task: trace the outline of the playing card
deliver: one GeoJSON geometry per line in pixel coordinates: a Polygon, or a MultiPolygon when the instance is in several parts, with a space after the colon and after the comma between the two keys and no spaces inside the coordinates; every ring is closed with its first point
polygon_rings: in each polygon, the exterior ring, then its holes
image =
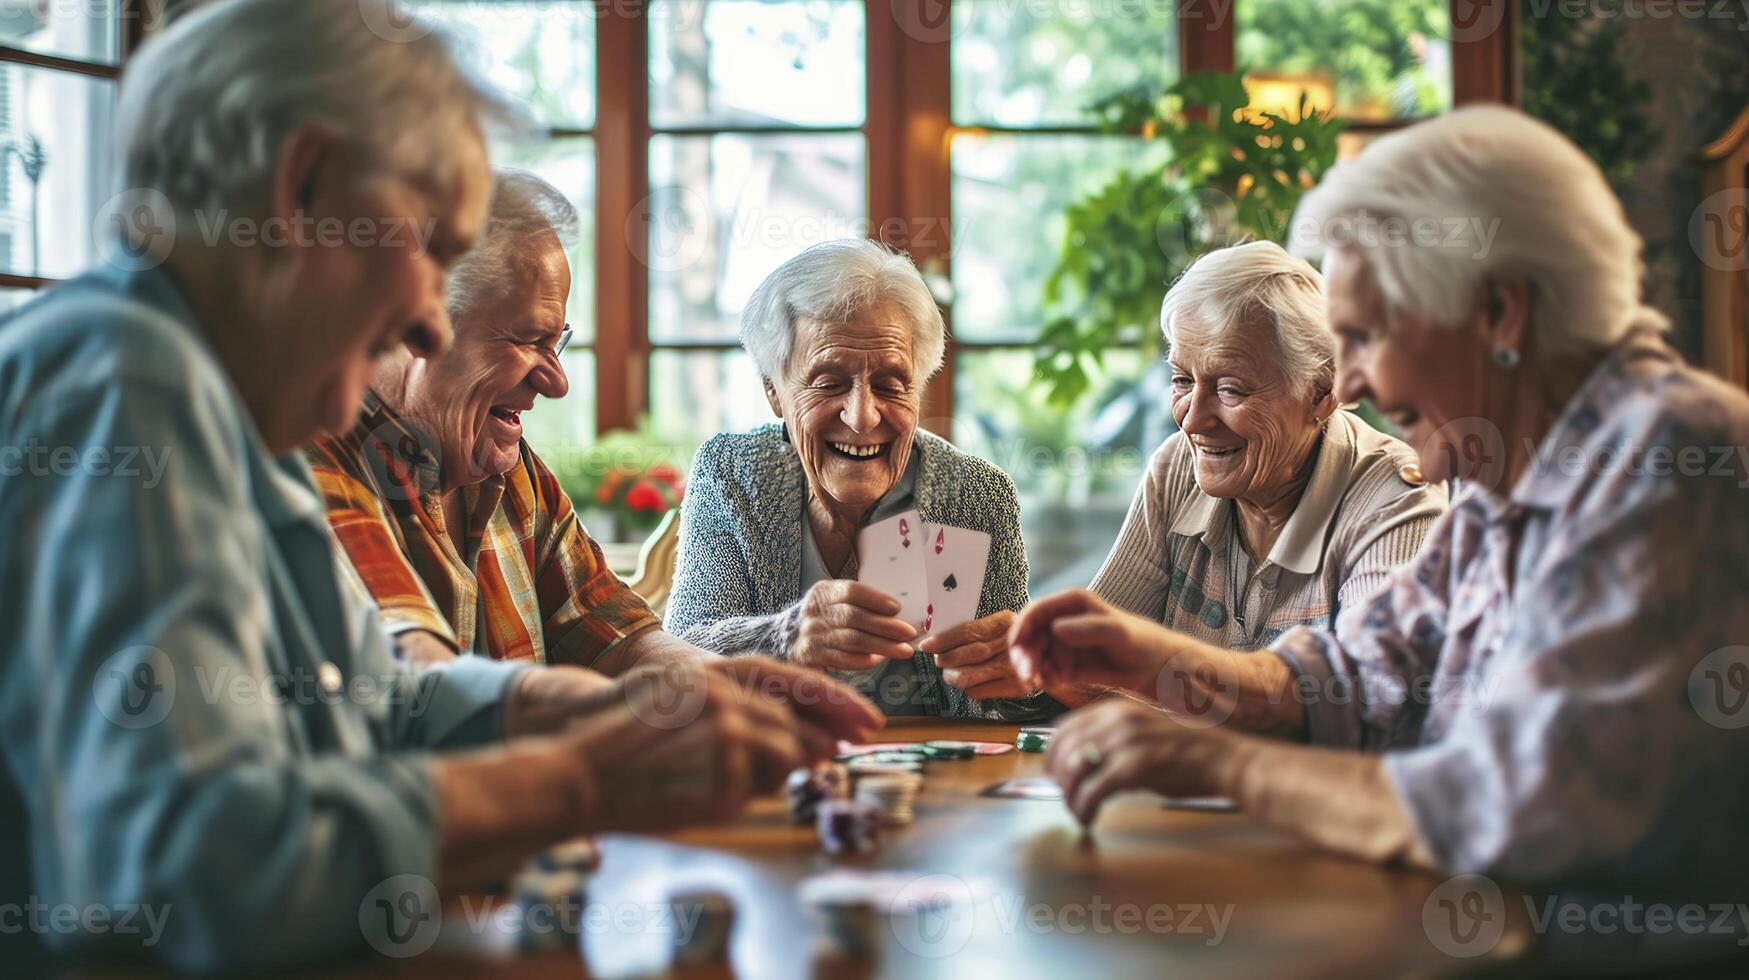
{"type": "Polygon", "coordinates": [[[864,528],[858,537],[859,571],[857,580],[900,600],[902,607],[898,617],[923,632],[928,616],[929,597],[927,587],[923,525],[916,511],[912,510],[864,528]]]}
{"type": "Polygon", "coordinates": [[[987,788],[981,795],[989,797],[1016,798],[1038,800],[1061,801],[1063,797],[1061,789],[1053,780],[1045,777],[1024,777],[1007,780],[987,788]]]}
{"type": "Polygon", "coordinates": [[[938,634],[976,618],[983,586],[991,544],[990,534],[937,524],[924,524],[923,528],[925,544],[924,558],[928,583],[928,606],[924,629],[926,635],[938,634]]]}

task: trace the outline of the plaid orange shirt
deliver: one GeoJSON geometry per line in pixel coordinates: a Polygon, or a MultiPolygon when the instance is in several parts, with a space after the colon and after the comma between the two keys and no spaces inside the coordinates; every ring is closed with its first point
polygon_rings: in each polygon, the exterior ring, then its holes
{"type": "Polygon", "coordinates": [[[308,454],[326,503],[329,522],[392,633],[423,628],[454,643],[458,649],[500,659],[589,665],[625,638],[660,622],[645,602],[612,573],[551,472],[524,443],[518,463],[510,471],[464,489],[465,554],[458,554],[446,527],[436,483],[438,460],[426,440],[370,391],[356,429],[341,438],[322,438],[308,454]]]}

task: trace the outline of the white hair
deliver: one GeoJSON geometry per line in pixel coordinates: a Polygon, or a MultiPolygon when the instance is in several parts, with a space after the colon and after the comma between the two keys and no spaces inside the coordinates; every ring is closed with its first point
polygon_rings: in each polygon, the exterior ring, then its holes
{"type": "Polygon", "coordinates": [[[1199,340],[1232,330],[1260,315],[1272,325],[1283,375],[1301,392],[1327,392],[1334,386],[1335,339],[1326,322],[1322,277],[1314,267],[1266,240],[1214,250],[1198,258],[1171,287],[1161,307],[1161,327],[1169,348],[1178,348],[1182,331],[1181,317],[1187,317],[1199,327],[1191,330],[1199,340]]]}
{"type": "Polygon", "coordinates": [[[1552,128],[1514,109],[1475,105],[1377,139],[1353,160],[1338,165],[1303,199],[1293,222],[1291,241],[1296,252],[1319,261],[1331,248],[1352,248],[1374,275],[1387,306],[1447,326],[1462,324],[1474,314],[1486,283],[1522,280],[1534,293],[1531,328],[1546,351],[1560,356],[1610,346],[1638,322],[1664,327],[1664,318],[1641,306],[1642,244],[1598,167],[1574,144],[1552,128]]]}
{"type": "Polygon", "coordinates": [[[446,306],[453,320],[458,323],[499,291],[524,283],[535,266],[537,255],[533,247],[543,245],[551,234],[567,254],[576,246],[580,236],[580,221],[576,209],[556,187],[530,172],[506,168],[497,173],[487,223],[477,243],[450,269],[446,283],[446,306]]]}
{"type": "Polygon", "coordinates": [[[843,239],[816,244],[783,263],[760,284],[743,309],[741,339],[766,379],[781,380],[793,350],[796,325],[803,318],[829,325],[840,325],[879,302],[893,302],[904,312],[913,329],[913,351],[920,381],[933,375],[941,366],[945,345],[945,323],[932,295],[909,256],[869,239],[843,239]]]}
{"type": "Polygon", "coordinates": [[[454,173],[443,143],[461,127],[480,133],[484,122],[518,122],[518,112],[460,67],[447,37],[413,21],[391,0],[223,0],[193,9],[143,46],[124,74],[117,116],[121,187],[157,189],[180,212],[206,208],[246,212],[265,211],[282,142],[298,127],[313,123],[326,127],[387,172],[429,177],[446,187],[454,173]]]}

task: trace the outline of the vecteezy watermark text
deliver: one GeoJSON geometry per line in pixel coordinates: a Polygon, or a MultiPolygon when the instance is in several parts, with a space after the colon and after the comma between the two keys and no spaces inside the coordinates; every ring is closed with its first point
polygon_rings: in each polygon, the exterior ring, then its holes
{"type": "Polygon", "coordinates": [[[171,447],[47,445],[32,437],[24,446],[0,446],[0,477],[61,477],[82,476],[140,480],[143,489],[154,489],[160,484],[171,455],[171,447]]]}
{"type": "Polygon", "coordinates": [[[0,934],[13,935],[28,933],[38,935],[61,934],[110,935],[140,937],[140,946],[151,947],[160,941],[171,910],[171,906],[141,903],[97,904],[48,903],[31,894],[23,903],[0,904],[0,934]]]}

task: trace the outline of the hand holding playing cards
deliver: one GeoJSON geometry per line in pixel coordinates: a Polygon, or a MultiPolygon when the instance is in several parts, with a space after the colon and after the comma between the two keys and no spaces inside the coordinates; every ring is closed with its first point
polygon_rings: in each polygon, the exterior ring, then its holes
{"type": "Polygon", "coordinates": [[[900,601],[870,586],[855,581],[829,580],[816,583],[802,598],[799,631],[791,656],[794,661],[821,669],[840,670],[862,670],[893,659],[908,659],[914,654],[908,642],[917,636],[917,629],[896,617],[901,608],[900,601]]]}
{"type": "Polygon", "coordinates": [[[1174,634],[1155,623],[1148,622],[1116,608],[1086,589],[1072,589],[1033,603],[1021,612],[1009,635],[1009,660],[1020,682],[1049,691],[1071,685],[1102,685],[1129,690],[1148,698],[1157,698],[1160,674],[1174,654],[1174,634]]]}
{"type": "Polygon", "coordinates": [[[1062,788],[1065,802],[1083,825],[1090,824],[1104,801],[1113,794],[1129,789],[1147,789],[1164,795],[1185,797],[1236,796],[1242,772],[1256,750],[1256,742],[1217,730],[1184,727],[1164,711],[1126,699],[1112,699],[1070,714],[1060,725],[1048,749],[1046,769],[1062,788]]]}
{"type": "Polygon", "coordinates": [[[1020,679],[1009,656],[1009,634],[1017,618],[1015,613],[1005,610],[964,624],[926,638],[919,646],[921,652],[934,656],[946,682],[976,699],[1029,697],[1038,690],[1020,679]]]}

